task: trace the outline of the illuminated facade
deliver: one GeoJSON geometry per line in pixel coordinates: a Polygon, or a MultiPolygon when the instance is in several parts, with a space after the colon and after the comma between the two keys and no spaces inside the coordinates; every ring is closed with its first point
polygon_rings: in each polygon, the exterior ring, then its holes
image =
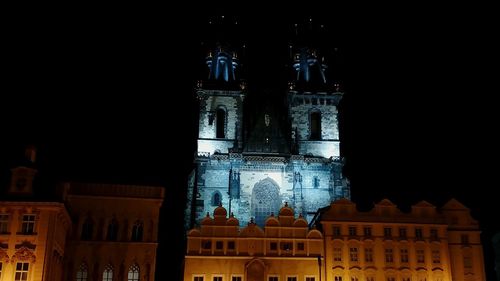
{"type": "Polygon", "coordinates": [[[154,281],[159,211],[165,192],[162,187],[91,184],[66,183],[59,186],[56,197],[44,197],[34,191],[38,190],[48,193],[50,188],[38,189],[34,186],[36,170],[34,167],[35,151],[33,147],[28,147],[25,161],[19,166],[13,169],[10,184],[0,202],[0,281],[60,281],[65,280],[88,281],[111,281],[116,280],[139,281],[154,281]]]}
{"type": "Polygon", "coordinates": [[[189,231],[187,239],[187,250],[185,261],[184,281],[258,281],[267,280],[271,281],[288,280],[319,281],[321,273],[321,265],[317,259],[323,255],[323,237],[319,230],[309,228],[306,219],[294,216],[294,210],[286,205],[280,209],[277,216],[269,216],[265,222],[263,229],[251,221],[245,227],[241,227],[239,222],[232,214],[228,217],[226,209],[220,206],[215,209],[212,217],[208,214],[201,222],[201,226],[189,231]]]}
{"type": "Polygon", "coordinates": [[[295,73],[293,82],[289,84],[287,113],[278,112],[275,106],[265,101],[258,105],[255,119],[244,125],[244,101],[247,96],[246,85],[238,75],[238,55],[227,46],[219,45],[216,49],[209,52],[206,59],[209,70],[208,79],[198,82],[197,94],[199,105],[199,130],[195,160],[196,167],[190,176],[188,187],[188,204],[186,212],[186,229],[199,224],[207,211],[212,213],[221,203],[240,220],[240,226],[245,226],[252,218],[261,227],[270,213],[276,213],[286,201],[294,208],[295,212],[310,220],[318,208],[328,205],[332,200],[350,197],[348,181],[342,176],[343,164],[340,157],[337,107],[343,95],[337,84],[328,80],[325,63],[315,49],[297,48],[292,61],[295,73]]]}
{"type": "Polygon", "coordinates": [[[325,239],[326,280],[341,281],[345,280],[358,281],[364,280],[371,281],[379,280],[390,281],[450,281],[485,280],[483,255],[478,224],[470,215],[470,211],[456,200],[452,199],[439,210],[432,205],[424,201],[412,206],[411,213],[403,213],[392,203],[386,199],[378,203],[370,212],[359,212],[354,203],[344,198],[334,202],[320,211],[317,220],[322,226],[325,239]]]}
{"type": "Polygon", "coordinates": [[[69,259],[65,266],[66,270],[66,280],[75,280],[76,276],[88,275],[90,280],[106,280],[153,281],[154,277],[156,257],[159,211],[164,195],[164,190],[159,187],[118,185],[67,183],[63,185],[65,200],[69,207],[70,214],[73,219],[73,230],[69,236],[70,240],[66,249],[69,259]]]}

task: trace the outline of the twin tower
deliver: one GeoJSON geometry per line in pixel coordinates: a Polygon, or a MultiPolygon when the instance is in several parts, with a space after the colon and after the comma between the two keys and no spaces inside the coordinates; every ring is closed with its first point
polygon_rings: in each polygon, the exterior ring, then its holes
{"type": "Polygon", "coordinates": [[[186,216],[186,228],[191,228],[221,204],[227,209],[229,214],[238,218],[242,227],[252,220],[262,226],[267,217],[278,212],[285,202],[310,222],[319,209],[329,205],[332,200],[350,197],[350,188],[347,180],[343,177],[339,146],[338,105],[343,95],[337,83],[329,79],[331,71],[319,48],[313,48],[305,42],[294,46],[290,45],[290,58],[289,69],[292,74],[285,93],[269,93],[273,95],[286,94],[286,109],[279,111],[277,106],[262,101],[255,103],[253,108],[244,107],[246,97],[253,94],[241,78],[239,54],[228,45],[217,43],[208,51],[205,59],[207,72],[206,77],[197,83],[196,92],[199,103],[199,129],[194,171],[189,175],[186,216]]]}

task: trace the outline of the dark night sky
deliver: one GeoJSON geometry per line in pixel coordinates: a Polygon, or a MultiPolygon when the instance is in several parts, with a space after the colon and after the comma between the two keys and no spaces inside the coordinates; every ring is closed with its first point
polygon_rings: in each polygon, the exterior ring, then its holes
{"type": "MultiPolygon", "coordinates": [[[[40,180],[48,183],[58,180],[75,180],[99,182],[163,185],[168,189],[162,219],[164,225],[168,216],[180,228],[182,221],[182,199],[187,176],[191,168],[197,125],[197,115],[193,95],[193,86],[199,72],[201,20],[193,20],[194,16],[179,20],[137,21],[126,24],[119,20],[98,20],[94,18],[43,20],[34,25],[19,22],[7,41],[0,106],[2,146],[0,152],[1,180],[5,183],[15,158],[23,154],[23,144],[34,143],[39,147],[40,180]],[[187,26],[181,31],[175,26],[187,26]]],[[[351,32],[356,38],[351,47],[342,47],[342,27],[319,17],[331,30],[331,43],[340,47],[346,93],[341,106],[341,153],[346,159],[345,173],[351,180],[352,198],[364,210],[386,196],[404,210],[423,199],[441,207],[449,198],[455,197],[469,207],[483,228],[488,273],[492,270],[489,236],[493,230],[500,230],[498,219],[489,216],[500,213],[499,200],[493,194],[499,183],[496,174],[499,142],[497,121],[500,116],[494,99],[498,91],[494,81],[498,80],[498,59],[482,30],[483,26],[478,22],[469,25],[450,22],[427,27],[408,24],[397,29],[371,25],[355,28],[351,32]]],[[[247,31],[249,80],[255,81],[255,92],[278,86],[271,83],[284,64],[278,54],[288,43],[282,31],[291,21],[261,17],[258,21],[242,20],[241,24],[247,31]]],[[[165,243],[160,248],[158,265],[162,265],[168,256],[179,256],[182,252],[181,246],[172,248],[165,243]]],[[[182,233],[163,226],[161,237],[179,239],[182,233]]]]}

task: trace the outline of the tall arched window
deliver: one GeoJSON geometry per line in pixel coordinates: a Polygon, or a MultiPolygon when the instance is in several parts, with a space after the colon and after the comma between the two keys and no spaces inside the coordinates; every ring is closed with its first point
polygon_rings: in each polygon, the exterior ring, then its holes
{"type": "Polygon", "coordinates": [[[105,268],[103,272],[103,276],[102,281],[113,281],[113,268],[109,263],[105,268]]]}
{"type": "Polygon", "coordinates": [[[107,235],[107,237],[106,237],[108,241],[115,241],[117,240],[118,232],[118,223],[116,219],[112,219],[108,226],[107,235]]]}
{"type": "Polygon", "coordinates": [[[135,264],[131,266],[128,272],[128,281],[139,281],[140,279],[140,275],[139,266],[135,264]]]}
{"type": "Polygon", "coordinates": [[[82,240],[91,240],[93,235],[93,222],[91,218],[86,218],[82,226],[81,239],[82,240]]]}
{"type": "Polygon", "coordinates": [[[217,190],[212,196],[211,205],[213,206],[217,206],[221,205],[221,195],[217,190]]]}
{"type": "Polygon", "coordinates": [[[225,138],[225,125],[226,113],[224,109],[220,108],[218,108],[216,114],[216,138],[225,138]]]}
{"type": "Polygon", "coordinates": [[[313,111],[310,115],[310,139],[313,140],[320,140],[321,138],[321,112],[317,111],[313,111]]]}
{"type": "Polygon", "coordinates": [[[76,281],[87,281],[88,279],[88,268],[86,264],[84,263],[82,263],[79,268],[76,274],[76,281]]]}
{"type": "Polygon", "coordinates": [[[142,241],[143,235],[143,222],[139,221],[136,221],[132,228],[132,233],[131,240],[135,242],[139,242],[142,241]]]}

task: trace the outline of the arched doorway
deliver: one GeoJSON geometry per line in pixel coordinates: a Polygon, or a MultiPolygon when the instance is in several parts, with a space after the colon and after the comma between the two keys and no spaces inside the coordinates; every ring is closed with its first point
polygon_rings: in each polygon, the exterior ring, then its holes
{"type": "Polygon", "coordinates": [[[256,259],[252,259],[246,266],[246,280],[249,281],[265,281],[265,265],[262,260],[256,259]]]}
{"type": "Polygon", "coordinates": [[[259,226],[263,226],[266,219],[272,212],[277,213],[281,205],[281,202],[279,192],[279,187],[275,181],[268,177],[258,182],[254,187],[252,193],[252,198],[251,205],[252,215],[255,219],[255,221],[259,226]]]}

